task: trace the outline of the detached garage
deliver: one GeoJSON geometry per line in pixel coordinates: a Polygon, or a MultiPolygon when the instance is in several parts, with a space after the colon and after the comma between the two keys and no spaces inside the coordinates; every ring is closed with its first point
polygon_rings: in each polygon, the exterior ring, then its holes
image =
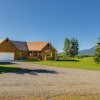
{"type": "Polygon", "coordinates": [[[0,52],[0,61],[10,61],[14,60],[14,53],[6,52],[0,52]]]}

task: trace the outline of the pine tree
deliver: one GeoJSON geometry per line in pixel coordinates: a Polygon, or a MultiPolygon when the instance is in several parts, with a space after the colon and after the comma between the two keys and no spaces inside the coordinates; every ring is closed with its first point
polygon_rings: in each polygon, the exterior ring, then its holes
{"type": "Polygon", "coordinates": [[[95,55],[95,61],[96,63],[100,63],[100,39],[99,37],[99,42],[97,43],[95,55]]]}
{"type": "Polygon", "coordinates": [[[67,37],[64,42],[64,50],[63,48],[65,55],[66,56],[70,56],[70,41],[67,37]]]}
{"type": "Polygon", "coordinates": [[[78,48],[79,50],[78,45],[79,47],[78,40],[74,38],[73,38],[71,41],[70,52],[70,56],[74,58],[78,53],[78,48]]]}

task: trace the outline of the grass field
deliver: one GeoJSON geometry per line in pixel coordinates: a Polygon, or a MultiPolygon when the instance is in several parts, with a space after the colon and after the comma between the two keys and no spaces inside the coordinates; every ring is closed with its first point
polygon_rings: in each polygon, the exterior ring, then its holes
{"type": "Polygon", "coordinates": [[[20,70],[20,68],[12,66],[2,65],[0,65],[0,74],[3,73],[13,72],[16,71],[20,70]]]}
{"type": "Polygon", "coordinates": [[[78,60],[74,60],[60,61],[37,61],[33,63],[38,64],[40,64],[47,65],[60,67],[71,68],[76,68],[90,70],[100,70],[100,64],[96,64],[93,60],[94,60],[93,57],[85,57],[85,58],[78,60]]]}

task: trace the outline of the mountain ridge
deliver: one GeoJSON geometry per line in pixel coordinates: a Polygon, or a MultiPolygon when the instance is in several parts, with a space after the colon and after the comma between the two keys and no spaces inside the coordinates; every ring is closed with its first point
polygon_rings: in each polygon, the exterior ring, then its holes
{"type": "Polygon", "coordinates": [[[95,53],[96,47],[95,46],[89,49],[81,50],[79,51],[79,55],[83,55],[81,54],[86,55],[94,55],[95,53]]]}
{"type": "MultiPolygon", "coordinates": [[[[77,55],[94,55],[95,53],[96,47],[95,46],[89,49],[79,50],[79,54],[77,55]]],[[[63,55],[64,53],[65,52],[60,52],[57,54],[63,55]]]]}

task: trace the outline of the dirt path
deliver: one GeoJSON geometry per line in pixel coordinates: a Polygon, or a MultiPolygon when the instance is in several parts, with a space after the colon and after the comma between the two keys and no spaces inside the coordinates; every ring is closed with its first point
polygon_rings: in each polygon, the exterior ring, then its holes
{"type": "MultiPolygon", "coordinates": [[[[37,65],[32,63],[22,62],[17,62],[17,64],[12,64],[12,66],[17,66],[21,68],[21,69],[22,70],[11,73],[8,73],[0,74],[0,98],[5,98],[3,97],[7,98],[11,96],[19,98],[26,96],[43,96],[50,97],[63,94],[81,94],[100,94],[100,71],[93,71],[76,69],[66,68],[50,67],[50,66],[48,67],[44,65],[37,65]]],[[[4,99],[6,100],[8,99],[4,99]]]]}

